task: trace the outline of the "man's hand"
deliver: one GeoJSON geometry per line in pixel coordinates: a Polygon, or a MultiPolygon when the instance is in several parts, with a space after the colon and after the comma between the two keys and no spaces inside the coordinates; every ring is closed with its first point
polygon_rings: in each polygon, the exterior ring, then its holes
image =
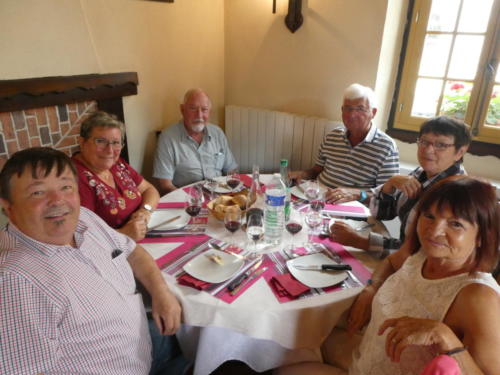
{"type": "Polygon", "coordinates": [[[163,335],[172,335],[178,330],[181,320],[181,307],[175,296],[169,291],[167,291],[159,296],[152,296],[152,315],[159,332],[163,335]]]}
{"type": "Polygon", "coordinates": [[[399,175],[391,177],[382,187],[382,192],[389,194],[393,194],[396,188],[405,194],[408,198],[412,199],[417,197],[421,190],[421,185],[419,181],[415,177],[411,176],[404,176],[399,175]]]}
{"type": "Polygon", "coordinates": [[[325,201],[336,204],[346,202],[359,200],[360,196],[360,190],[355,188],[349,188],[340,187],[333,189],[329,188],[325,195],[325,201]]]}

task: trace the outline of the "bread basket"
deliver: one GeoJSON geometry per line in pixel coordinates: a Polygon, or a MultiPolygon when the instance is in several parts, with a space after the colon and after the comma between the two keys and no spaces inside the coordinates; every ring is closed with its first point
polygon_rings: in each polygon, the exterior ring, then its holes
{"type": "Polygon", "coordinates": [[[243,215],[246,209],[247,199],[246,195],[242,194],[237,194],[232,196],[228,195],[222,195],[214,199],[207,204],[207,207],[210,214],[218,220],[223,221],[226,212],[231,210],[235,210],[239,209],[243,215]]]}

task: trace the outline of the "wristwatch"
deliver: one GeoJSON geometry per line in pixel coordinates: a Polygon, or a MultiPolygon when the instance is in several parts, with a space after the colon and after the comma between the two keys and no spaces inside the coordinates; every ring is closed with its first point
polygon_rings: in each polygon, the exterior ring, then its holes
{"type": "Polygon", "coordinates": [[[368,196],[366,192],[367,191],[361,190],[360,191],[360,198],[357,200],[360,202],[362,202],[366,200],[368,196]]]}
{"type": "Polygon", "coordinates": [[[141,207],[143,208],[149,212],[152,213],[153,211],[153,210],[152,206],[148,204],[145,204],[141,207]]]}

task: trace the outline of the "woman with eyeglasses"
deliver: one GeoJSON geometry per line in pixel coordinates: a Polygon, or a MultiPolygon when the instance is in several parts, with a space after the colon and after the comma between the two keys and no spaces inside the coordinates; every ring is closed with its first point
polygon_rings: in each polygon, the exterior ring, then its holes
{"type": "Polygon", "coordinates": [[[467,150],[471,141],[469,126],[462,122],[446,116],[441,116],[429,120],[422,124],[417,142],[417,156],[420,166],[408,175],[397,175],[392,177],[384,184],[376,188],[370,203],[370,210],[373,216],[380,220],[391,220],[398,216],[401,222],[400,239],[384,238],[381,234],[371,232],[367,237],[358,233],[345,223],[337,222],[331,226],[331,238],[338,243],[374,252],[381,256],[386,256],[389,249],[398,249],[405,236],[405,230],[412,217],[413,208],[421,195],[431,186],[449,176],[465,174],[465,170],[462,165],[463,157],[467,150]]]}
{"type": "Polygon", "coordinates": [[[120,157],[124,136],[124,125],[115,116],[99,110],[82,122],[79,140],[80,152],[72,156],[79,175],[79,190],[81,201],[81,205],[90,209],[101,217],[107,224],[136,241],[143,239],[147,230],[147,226],[151,213],[155,209],[159,199],[159,194],[155,187],[140,175],[120,157]]]}

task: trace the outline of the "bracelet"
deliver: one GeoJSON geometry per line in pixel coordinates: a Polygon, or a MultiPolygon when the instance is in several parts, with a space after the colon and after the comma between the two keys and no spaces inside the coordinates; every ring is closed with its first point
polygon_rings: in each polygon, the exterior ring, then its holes
{"type": "Polygon", "coordinates": [[[461,347],[455,348],[449,351],[440,354],[450,356],[466,351],[468,349],[467,346],[465,346],[461,347]]]}

